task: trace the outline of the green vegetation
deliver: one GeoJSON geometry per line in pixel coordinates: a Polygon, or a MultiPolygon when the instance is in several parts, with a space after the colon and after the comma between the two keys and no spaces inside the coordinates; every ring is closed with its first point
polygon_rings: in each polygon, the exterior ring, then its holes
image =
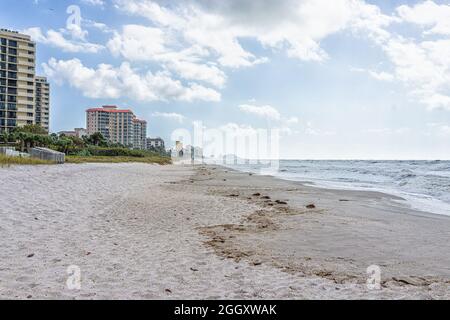
{"type": "MultiPolygon", "coordinates": [[[[48,135],[46,131],[41,127],[37,125],[30,125],[19,128],[16,128],[12,133],[0,133],[0,146],[11,146],[23,152],[35,147],[43,147],[48,148],[65,153],[67,162],[72,163],[97,162],[108,162],[112,163],[127,162],[133,162],[167,164],[171,163],[170,155],[163,149],[145,150],[134,150],[120,144],[111,143],[106,140],[101,133],[96,133],[90,136],[86,136],[82,138],[66,136],[64,135],[59,136],[55,134],[48,135]]],[[[33,164],[42,164],[40,163],[32,163],[36,159],[17,158],[18,164],[25,164],[23,161],[33,164]]],[[[9,161],[14,161],[13,158],[9,161]]]]}
{"type": "Polygon", "coordinates": [[[138,157],[112,156],[90,156],[86,157],[82,156],[66,156],[66,163],[78,163],[76,164],[85,163],[141,163],[156,164],[165,165],[171,163],[171,159],[167,157],[161,157],[159,154],[154,156],[138,157]]]}
{"type": "Polygon", "coordinates": [[[8,166],[13,165],[46,165],[55,164],[52,162],[46,161],[38,159],[21,157],[12,157],[0,154],[0,167],[8,166]]]}

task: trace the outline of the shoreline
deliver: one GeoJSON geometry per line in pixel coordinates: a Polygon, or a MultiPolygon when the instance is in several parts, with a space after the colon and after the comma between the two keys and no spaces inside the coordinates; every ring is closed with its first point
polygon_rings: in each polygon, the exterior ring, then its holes
{"type": "Polygon", "coordinates": [[[284,181],[287,181],[295,183],[299,183],[306,187],[322,189],[327,190],[346,191],[350,192],[355,191],[381,193],[390,196],[396,200],[398,204],[412,211],[417,213],[437,215],[446,216],[450,217],[450,213],[443,208],[443,206],[450,208],[450,204],[444,201],[425,194],[415,193],[408,193],[400,190],[384,188],[370,187],[360,187],[348,185],[340,185],[337,181],[334,185],[332,180],[320,182],[312,180],[297,180],[293,178],[284,177],[273,175],[267,175],[255,173],[250,171],[240,170],[231,166],[229,167],[225,165],[217,164],[205,164],[208,165],[217,166],[246,174],[251,173],[257,176],[265,176],[284,181]],[[438,206],[434,205],[439,202],[438,206]]]}
{"type": "Polygon", "coordinates": [[[0,298],[39,299],[450,299],[450,249],[449,238],[450,220],[445,216],[410,211],[392,203],[391,196],[376,192],[324,190],[270,177],[250,175],[219,166],[153,165],[128,163],[124,164],[73,164],[58,166],[2,168],[4,183],[0,188],[3,205],[0,209],[0,237],[5,249],[0,253],[0,298]],[[76,291],[66,289],[67,266],[80,266],[82,278],[82,290],[76,291]],[[382,290],[367,290],[367,267],[375,264],[381,267],[382,290]],[[305,207],[314,204],[315,208],[305,207]]]}

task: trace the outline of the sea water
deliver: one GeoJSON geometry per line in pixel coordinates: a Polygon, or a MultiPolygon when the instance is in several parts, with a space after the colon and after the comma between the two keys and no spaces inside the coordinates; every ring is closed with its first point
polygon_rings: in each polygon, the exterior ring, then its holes
{"type": "MultiPolygon", "coordinates": [[[[360,161],[350,160],[346,161],[338,160],[333,161],[325,160],[281,160],[276,163],[276,169],[269,174],[282,179],[297,181],[309,182],[315,186],[329,188],[355,190],[367,190],[384,192],[404,198],[407,204],[414,209],[437,214],[450,215],[450,161],[360,161]]],[[[260,174],[266,165],[248,162],[229,165],[230,167],[242,171],[260,174]]]]}

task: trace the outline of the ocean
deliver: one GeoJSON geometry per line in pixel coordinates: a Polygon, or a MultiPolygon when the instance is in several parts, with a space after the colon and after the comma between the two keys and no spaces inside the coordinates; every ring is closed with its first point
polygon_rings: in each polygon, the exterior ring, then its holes
{"type": "MultiPolygon", "coordinates": [[[[450,161],[356,161],[352,160],[344,161],[337,160],[333,161],[325,160],[280,160],[278,170],[269,174],[278,178],[296,181],[306,181],[317,187],[339,189],[379,191],[404,198],[411,208],[437,214],[450,215],[450,161]]],[[[231,164],[229,167],[242,171],[260,174],[265,165],[251,164],[231,164]]]]}

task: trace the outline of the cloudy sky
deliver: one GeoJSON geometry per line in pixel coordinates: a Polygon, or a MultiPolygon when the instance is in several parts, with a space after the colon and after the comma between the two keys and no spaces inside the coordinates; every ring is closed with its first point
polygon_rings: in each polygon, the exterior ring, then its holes
{"type": "Polygon", "coordinates": [[[271,128],[278,128],[282,134],[280,145],[282,158],[375,159],[450,159],[450,1],[352,0],[226,0],[157,1],[153,0],[0,0],[0,27],[26,32],[38,42],[38,72],[49,77],[52,87],[52,132],[85,126],[85,108],[111,103],[133,109],[138,116],[149,121],[149,135],[169,139],[172,131],[178,128],[192,129],[192,121],[201,121],[206,128],[232,128],[236,131],[271,128]]]}

